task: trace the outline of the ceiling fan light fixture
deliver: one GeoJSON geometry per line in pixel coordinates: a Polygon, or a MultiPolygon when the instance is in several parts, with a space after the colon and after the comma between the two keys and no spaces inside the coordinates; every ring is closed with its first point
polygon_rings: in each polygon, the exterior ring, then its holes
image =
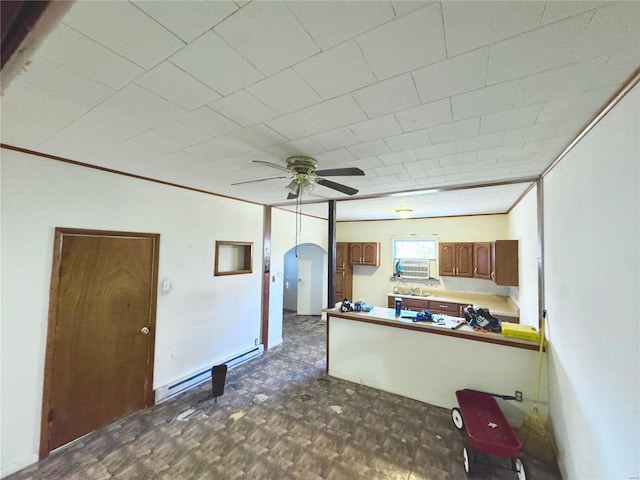
{"type": "Polygon", "coordinates": [[[302,193],[307,193],[311,192],[314,188],[315,184],[308,179],[306,177],[300,185],[302,193]]]}
{"type": "Polygon", "coordinates": [[[307,178],[299,177],[293,179],[285,188],[292,193],[296,194],[299,190],[302,193],[307,193],[311,192],[314,188],[315,184],[307,178]]]}
{"type": "Polygon", "coordinates": [[[292,193],[297,193],[298,185],[298,181],[297,183],[295,179],[291,181],[285,188],[292,193]]]}
{"type": "Polygon", "coordinates": [[[395,210],[396,214],[401,218],[409,218],[414,210],[407,208],[402,208],[400,209],[395,210]]]}

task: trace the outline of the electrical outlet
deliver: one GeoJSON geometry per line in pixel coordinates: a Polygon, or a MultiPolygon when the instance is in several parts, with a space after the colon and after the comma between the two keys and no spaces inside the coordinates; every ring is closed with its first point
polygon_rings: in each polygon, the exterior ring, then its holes
{"type": "Polygon", "coordinates": [[[257,345],[259,344],[259,340],[256,338],[254,341],[254,345],[258,346],[257,345]]]}
{"type": "Polygon", "coordinates": [[[515,391],[515,393],[516,401],[521,402],[523,401],[523,395],[521,391],[515,391]]]}

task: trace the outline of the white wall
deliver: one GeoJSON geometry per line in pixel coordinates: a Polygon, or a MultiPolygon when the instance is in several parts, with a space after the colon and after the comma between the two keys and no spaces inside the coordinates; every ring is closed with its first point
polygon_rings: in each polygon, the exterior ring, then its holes
{"type": "MultiPolygon", "coordinates": [[[[387,306],[387,294],[390,290],[390,278],[393,274],[391,243],[393,238],[436,238],[442,242],[480,242],[508,238],[507,215],[484,215],[474,216],[380,221],[338,222],[336,230],[337,242],[380,242],[380,267],[362,266],[353,266],[353,299],[358,300],[362,298],[368,303],[380,306],[387,306]]],[[[500,295],[509,295],[509,287],[502,287],[489,280],[475,279],[459,279],[442,276],[440,288],[444,290],[470,291],[500,295]]]]}
{"type": "MultiPolygon", "coordinates": [[[[295,213],[273,207],[272,212],[270,292],[269,297],[269,318],[268,349],[282,343],[282,319],[283,301],[284,259],[286,252],[296,245],[296,222],[295,213]]],[[[298,244],[306,243],[315,244],[327,252],[328,240],[328,221],[308,216],[302,216],[301,223],[301,229],[298,233],[297,237],[298,244]]],[[[327,293],[327,274],[325,273],[323,279],[322,302],[326,305],[327,293]]]]}
{"type": "Polygon", "coordinates": [[[565,479],[627,479],[640,477],[640,331],[638,309],[640,286],[640,120],[640,89],[637,85],[544,179],[545,304],[549,314],[551,404],[553,424],[559,447],[559,462],[565,479]]]}
{"type": "Polygon", "coordinates": [[[510,295],[518,305],[520,310],[520,323],[537,327],[539,323],[538,312],[538,257],[537,220],[537,187],[534,187],[518,204],[508,215],[508,239],[514,239],[519,241],[519,287],[510,287],[510,295]]]}
{"type": "Polygon", "coordinates": [[[6,475],[36,461],[38,456],[45,349],[54,231],[55,226],[78,228],[160,233],[159,279],[169,279],[172,285],[170,293],[158,292],[154,388],[224,359],[253,345],[260,334],[262,239],[263,209],[259,206],[57,162],[2,149],[1,212],[2,241],[1,262],[2,293],[1,320],[1,412],[1,475],[6,475]],[[215,240],[253,241],[253,274],[213,277],[215,240]]]}
{"type": "MultiPolygon", "coordinates": [[[[519,426],[527,412],[531,411],[535,397],[538,351],[471,340],[464,338],[427,333],[346,319],[331,316],[329,320],[329,375],[370,386],[449,409],[457,405],[455,390],[468,388],[510,395],[516,390],[523,391],[523,402],[499,401],[506,417],[514,425],[519,426]]],[[[542,392],[542,401],[546,402],[545,392],[542,392]]]]}

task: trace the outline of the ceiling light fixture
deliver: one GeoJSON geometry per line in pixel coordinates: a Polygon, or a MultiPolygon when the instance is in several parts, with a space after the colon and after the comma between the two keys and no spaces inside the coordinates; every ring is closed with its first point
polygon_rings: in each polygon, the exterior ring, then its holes
{"type": "Polygon", "coordinates": [[[307,193],[311,192],[314,188],[315,184],[307,178],[303,176],[296,176],[286,187],[286,189],[295,194],[298,193],[307,193]]]}
{"type": "Polygon", "coordinates": [[[395,210],[399,217],[404,218],[409,218],[411,215],[413,211],[412,209],[404,208],[400,209],[395,210]]]}

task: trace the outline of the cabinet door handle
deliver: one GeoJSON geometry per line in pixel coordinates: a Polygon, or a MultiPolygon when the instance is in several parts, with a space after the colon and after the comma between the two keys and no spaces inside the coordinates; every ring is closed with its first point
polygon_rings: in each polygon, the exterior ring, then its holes
{"type": "Polygon", "coordinates": [[[495,272],[492,271],[491,273],[491,277],[494,281],[495,279],[495,272]]]}
{"type": "Polygon", "coordinates": [[[477,268],[475,268],[474,271],[474,275],[478,274],[477,273],[477,268]]]}
{"type": "Polygon", "coordinates": [[[345,278],[345,271],[342,272],[342,277],[345,278]]]}

